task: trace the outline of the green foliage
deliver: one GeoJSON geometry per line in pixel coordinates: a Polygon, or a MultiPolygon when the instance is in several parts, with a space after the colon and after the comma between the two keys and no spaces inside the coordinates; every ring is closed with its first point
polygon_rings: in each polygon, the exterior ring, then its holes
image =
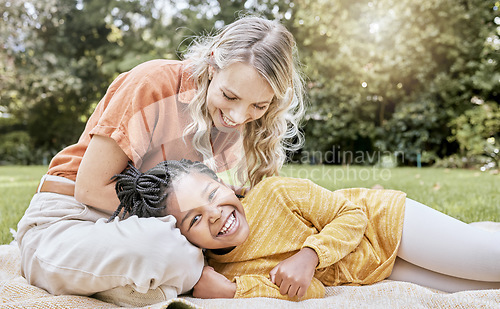
{"type": "MultiPolygon", "coordinates": [[[[281,21],[295,34],[306,77],[310,104],[304,130],[306,137],[305,151],[326,151],[339,148],[343,151],[373,151],[404,152],[405,164],[414,164],[418,155],[429,164],[456,153],[470,161],[470,156],[487,155],[497,162],[498,135],[484,133],[496,126],[477,123],[487,115],[473,101],[484,102],[493,109],[499,101],[500,77],[500,2],[496,0],[424,0],[363,0],[357,1],[269,0],[263,1],[229,0],[208,1],[194,0],[179,1],[139,0],[68,0],[22,1],[0,0],[0,6],[4,9],[0,26],[0,114],[9,113],[15,120],[12,125],[0,127],[0,133],[27,131],[34,149],[58,149],[76,141],[91,113],[113,79],[120,73],[148,60],[156,58],[179,58],[195,36],[208,33],[233,21],[240,15],[254,14],[281,21]]],[[[488,121],[495,122],[498,116],[494,112],[488,121]]]]}
{"type": "Polygon", "coordinates": [[[179,54],[190,41],[190,36],[201,34],[213,28],[217,21],[219,26],[233,21],[241,13],[261,13],[268,16],[279,14],[273,6],[284,6],[282,1],[271,1],[266,5],[245,8],[246,1],[224,1],[207,3],[203,1],[188,1],[185,8],[177,1],[134,0],[130,1],[110,0],[77,0],[21,1],[0,0],[0,6],[5,7],[0,32],[0,41],[4,42],[0,56],[0,70],[1,74],[0,104],[21,126],[6,131],[22,130],[28,132],[34,147],[46,149],[59,149],[75,142],[81,133],[88,118],[111,82],[117,75],[145,61],[157,58],[179,58],[179,54]]]}
{"type": "Polygon", "coordinates": [[[453,138],[453,120],[472,108],[471,99],[476,96],[484,100],[497,101],[500,89],[498,31],[494,19],[499,13],[492,8],[500,4],[493,1],[474,0],[458,2],[450,0],[403,1],[317,1],[301,0],[294,2],[297,6],[294,21],[295,33],[300,45],[307,75],[310,79],[309,85],[311,106],[309,114],[310,119],[305,128],[307,141],[306,149],[311,151],[320,147],[327,150],[338,145],[345,150],[369,149],[385,151],[404,151],[407,163],[414,164],[418,153],[429,163],[453,153],[460,147],[464,147],[462,139],[453,138]]]}
{"type": "Polygon", "coordinates": [[[245,0],[220,0],[214,1],[192,0],[179,4],[179,1],[169,0],[168,2],[171,7],[177,8],[172,15],[170,21],[169,28],[176,30],[171,32],[172,46],[177,46],[176,50],[179,58],[197,36],[210,34],[215,30],[220,28],[236,20],[239,16],[254,15],[265,17],[269,19],[282,19],[285,25],[288,19],[284,19],[286,13],[291,14],[290,0],[249,1],[245,0]]]}
{"type": "MultiPolygon", "coordinates": [[[[73,23],[72,21],[78,18],[74,1],[52,1],[48,3],[35,3],[25,2],[23,6],[18,6],[17,2],[11,4],[12,12],[22,21],[22,27],[17,30],[19,35],[15,48],[8,49],[8,55],[15,73],[12,79],[7,81],[8,95],[2,98],[2,104],[7,105],[11,113],[21,120],[32,137],[34,144],[38,147],[54,147],[71,142],[75,140],[75,131],[81,131],[84,125],[79,118],[81,114],[87,111],[90,91],[100,79],[98,70],[86,56],[86,52],[91,46],[83,43],[86,32],[94,30],[97,38],[102,31],[102,25],[91,29],[84,24],[73,23]],[[68,134],[60,134],[68,130],[68,134]]],[[[7,22],[11,25],[15,23],[16,19],[8,15],[7,22]]],[[[94,39],[102,42],[103,38],[94,39]]]]}
{"type": "Polygon", "coordinates": [[[1,104],[21,123],[32,139],[34,146],[49,149],[59,149],[76,141],[81,133],[89,116],[111,82],[117,75],[144,61],[165,56],[168,43],[167,34],[161,31],[163,20],[155,17],[154,1],[141,1],[89,0],[81,1],[71,0],[29,1],[25,2],[0,0],[0,5],[7,8],[0,31],[0,40],[4,42],[0,71],[11,72],[2,78],[2,87],[0,91],[1,104]]]}
{"type": "Polygon", "coordinates": [[[415,163],[417,160],[417,156],[424,154],[424,158],[423,163],[428,163],[434,161],[436,154],[440,152],[442,146],[441,143],[449,133],[447,129],[443,124],[443,120],[446,116],[443,109],[438,107],[435,100],[425,98],[414,102],[398,105],[390,120],[385,123],[384,130],[387,133],[386,138],[379,140],[378,146],[384,149],[391,148],[404,153],[404,160],[415,163]]]}
{"type": "Polygon", "coordinates": [[[35,147],[32,137],[24,130],[24,126],[16,119],[12,117],[5,118],[0,118],[0,165],[15,164],[23,165],[40,164],[47,164],[51,157],[56,152],[42,147],[35,147]]]}
{"type": "Polygon", "coordinates": [[[0,157],[1,158],[0,164],[11,163],[28,164],[30,160],[28,158],[33,149],[30,137],[26,132],[16,131],[15,132],[11,132],[0,137],[0,157]]]}
{"type": "Polygon", "coordinates": [[[500,155],[499,151],[500,147],[500,109],[497,102],[486,102],[468,110],[464,113],[452,121],[453,129],[453,134],[451,138],[459,143],[461,154],[467,158],[471,158],[481,156],[485,156],[490,159],[486,163],[494,162],[497,167],[500,166],[500,155]]]}

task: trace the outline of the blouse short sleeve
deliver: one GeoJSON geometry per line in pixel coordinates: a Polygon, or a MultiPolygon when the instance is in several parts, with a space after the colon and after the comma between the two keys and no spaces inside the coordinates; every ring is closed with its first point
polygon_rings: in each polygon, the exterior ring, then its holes
{"type": "MultiPolygon", "coordinates": [[[[163,60],[154,60],[141,65],[128,72],[121,75],[111,84],[105,96],[100,103],[94,114],[98,116],[88,135],[101,135],[113,138],[129,158],[133,161],[136,166],[142,166],[145,155],[159,145],[164,137],[160,137],[159,130],[167,130],[166,126],[179,127],[180,120],[176,97],[180,85],[182,64],[163,60]]],[[[164,135],[173,135],[163,131],[164,135]]]]}
{"type": "MultiPolygon", "coordinates": [[[[185,134],[185,128],[193,121],[188,111],[188,105],[196,93],[196,87],[190,76],[190,72],[187,68],[187,61],[163,60],[153,60],[142,64],[125,73],[118,76],[112,83],[87,122],[85,129],[78,142],[64,149],[53,158],[49,167],[49,174],[61,176],[75,180],[79,165],[92,136],[98,135],[112,138],[132,162],[137,167],[143,171],[150,169],[160,162],[166,160],[179,160],[183,158],[198,161],[203,161],[202,155],[195,150],[192,143],[192,134],[185,134]]],[[[213,148],[219,171],[223,171],[235,166],[238,160],[234,158],[234,154],[239,148],[240,138],[237,132],[229,134],[218,132],[213,137],[215,142],[213,148]]]]}

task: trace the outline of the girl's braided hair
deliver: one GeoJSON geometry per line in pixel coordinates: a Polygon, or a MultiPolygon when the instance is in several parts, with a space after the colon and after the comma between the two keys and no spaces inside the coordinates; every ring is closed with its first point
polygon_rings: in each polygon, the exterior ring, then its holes
{"type": "Polygon", "coordinates": [[[112,180],[116,180],[115,190],[120,201],[119,206],[109,219],[110,222],[122,212],[121,219],[125,218],[128,213],[129,216],[136,215],[139,217],[156,217],[166,215],[166,200],[171,190],[172,184],[179,176],[188,174],[195,172],[207,175],[213,179],[218,181],[217,175],[209,168],[201,162],[182,159],[180,161],[174,160],[163,161],[143,174],[130,162],[125,170],[119,174],[113,176],[112,180]]]}

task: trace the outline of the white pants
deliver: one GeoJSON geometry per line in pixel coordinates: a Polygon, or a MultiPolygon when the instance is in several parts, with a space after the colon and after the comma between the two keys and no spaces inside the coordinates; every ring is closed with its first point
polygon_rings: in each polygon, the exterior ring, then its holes
{"type": "MultiPolygon", "coordinates": [[[[202,251],[189,243],[175,226],[175,218],[171,216],[156,218],[140,218],[133,216],[123,220],[115,220],[107,224],[108,215],[76,201],[74,197],[52,193],[38,192],[33,198],[28,209],[18,225],[17,239],[21,252],[21,263],[22,273],[31,284],[45,289],[55,295],[66,294],[91,295],[97,292],[128,285],[141,293],[160,287],[169,298],[190,290],[200,278],[204,263],[202,251]]],[[[42,179],[42,183],[45,179],[53,181],[73,182],[65,178],[45,175],[42,179]]]]}
{"type": "Polygon", "coordinates": [[[392,274],[388,279],[411,282],[448,292],[477,289],[500,289],[500,231],[495,233],[477,228],[448,216],[413,200],[407,198],[406,205],[402,238],[396,262],[392,274]]]}

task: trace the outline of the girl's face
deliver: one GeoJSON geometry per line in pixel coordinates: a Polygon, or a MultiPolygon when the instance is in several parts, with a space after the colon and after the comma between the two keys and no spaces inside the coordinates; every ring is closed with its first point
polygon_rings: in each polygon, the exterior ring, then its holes
{"type": "Polygon", "coordinates": [[[196,173],[192,173],[180,177],[174,182],[173,191],[168,198],[168,213],[174,216],[177,221],[177,226],[185,237],[192,243],[200,248],[213,249],[219,249],[237,246],[245,241],[249,233],[249,228],[242,205],[232,190],[219,182],[204,174],[196,173]]]}
{"type": "Polygon", "coordinates": [[[246,123],[261,118],[266,112],[274,96],[274,92],[268,82],[251,65],[240,62],[236,62],[221,70],[215,70],[212,66],[209,70],[213,70],[213,76],[207,91],[207,102],[208,110],[214,124],[219,130],[224,131],[235,129],[239,129],[246,123]]]}

